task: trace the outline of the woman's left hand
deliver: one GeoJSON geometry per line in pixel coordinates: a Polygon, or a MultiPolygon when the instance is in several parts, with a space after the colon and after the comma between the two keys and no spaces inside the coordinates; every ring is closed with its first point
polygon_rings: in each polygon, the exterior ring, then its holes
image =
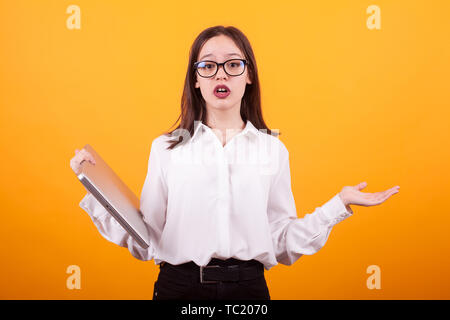
{"type": "Polygon", "coordinates": [[[396,186],[384,191],[372,193],[364,193],[360,191],[367,186],[367,182],[362,182],[355,186],[346,186],[338,193],[347,208],[348,209],[350,208],[347,206],[354,204],[354,205],[371,206],[378,205],[382,203],[387,200],[391,196],[399,192],[399,186],[396,186]]]}

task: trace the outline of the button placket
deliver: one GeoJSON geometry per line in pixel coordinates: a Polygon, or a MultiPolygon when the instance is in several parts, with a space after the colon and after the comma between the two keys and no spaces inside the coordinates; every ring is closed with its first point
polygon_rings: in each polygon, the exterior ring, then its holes
{"type": "Polygon", "coordinates": [[[218,179],[218,220],[220,233],[219,237],[220,241],[220,252],[225,256],[229,255],[230,248],[228,244],[229,242],[229,203],[228,199],[229,195],[229,180],[228,167],[224,149],[220,146],[217,159],[218,179]]]}

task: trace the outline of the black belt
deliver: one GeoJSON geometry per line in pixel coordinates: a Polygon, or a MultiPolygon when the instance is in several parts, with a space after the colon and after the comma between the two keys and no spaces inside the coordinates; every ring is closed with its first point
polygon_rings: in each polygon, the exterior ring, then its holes
{"type": "Polygon", "coordinates": [[[251,260],[245,261],[232,258],[225,260],[223,260],[212,258],[210,262],[205,266],[199,266],[192,261],[187,263],[177,265],[173,265],[167,262],[161,263],[161,268],[165,268],[168,267],[187,271],[193,275],[198,280],[202,283],[234,282],[238,281],[255,279],[264,275],[264,265],[260,262],[256,260],[251,260]]]}

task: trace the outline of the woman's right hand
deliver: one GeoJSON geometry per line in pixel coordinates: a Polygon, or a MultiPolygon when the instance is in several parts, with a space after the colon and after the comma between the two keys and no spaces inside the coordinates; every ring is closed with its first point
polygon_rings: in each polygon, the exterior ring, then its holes
{"type": "Polygon", "coordinates": [[[88,161],[94,165],[95,165],[95,161],[92,155],[87,151],[84,148],[80,150],[76,149],[75,151],[75,155],[70,161],[70,165],[72,169],[75,173],[77,175],[81,173],[81,163],[84,161],[88,161]]]}

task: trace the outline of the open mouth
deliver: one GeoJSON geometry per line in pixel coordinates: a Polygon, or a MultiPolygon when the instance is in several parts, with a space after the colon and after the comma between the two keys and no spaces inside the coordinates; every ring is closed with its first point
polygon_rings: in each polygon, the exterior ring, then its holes
{"type": "Polygon", "coordinates": [[[219,85],[214,88],[214,95],[219,98],[225,98],[230,94],[230,90],[227,86],[223,85],[219,85]]]}

